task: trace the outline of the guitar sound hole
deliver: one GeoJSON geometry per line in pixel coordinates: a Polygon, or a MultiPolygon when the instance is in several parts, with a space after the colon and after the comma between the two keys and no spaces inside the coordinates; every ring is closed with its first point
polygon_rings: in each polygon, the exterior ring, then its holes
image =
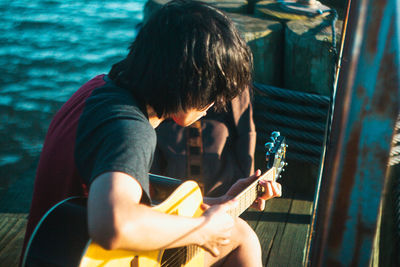
{"type": "Polygon", "coordinates": [[[161,266],[184,266],[186,262],[187,251],[187,247],[182,247],[180,248],[168,249],[164,251],[161,263],[161,266]]]}

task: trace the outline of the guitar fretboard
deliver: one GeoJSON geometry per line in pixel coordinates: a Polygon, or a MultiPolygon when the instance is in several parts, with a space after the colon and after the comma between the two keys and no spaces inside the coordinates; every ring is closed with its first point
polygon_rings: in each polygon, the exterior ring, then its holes
{"type": "Polygon", "coordinates": [[[275,167],[273,167],[251,184],[236,197],[237,198],[239,202],[237,206],[235,208],[228,211],[228,214],[232,216],[233,217],[237,217],[241,214],[252,205],[252,204],[257,198],[260,192],[259,193],[259,188],[258,184],[261,179],[269,180],[273,180],[275,176],[276,171],[275,167]]]}

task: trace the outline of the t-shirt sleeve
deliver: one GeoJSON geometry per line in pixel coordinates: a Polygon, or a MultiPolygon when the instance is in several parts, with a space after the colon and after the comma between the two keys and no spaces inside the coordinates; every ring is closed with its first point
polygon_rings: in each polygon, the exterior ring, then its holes
{"type": "Polygon", "coordinates": [[[148,191],[149,185],[148,172],[152,163],[156,140],[155,134],[153,129],[148,122],[144,122],[136,119],[129,118],[127,119],[110,119],[93,128],[87,125],[78,130],[75,152],[75,156],[78,169],[86,184],[90,185],[96,177],[103,173],[114,171],[125,173],[135,178],[141,185],[145,193],[149,196],[148,191]]]}

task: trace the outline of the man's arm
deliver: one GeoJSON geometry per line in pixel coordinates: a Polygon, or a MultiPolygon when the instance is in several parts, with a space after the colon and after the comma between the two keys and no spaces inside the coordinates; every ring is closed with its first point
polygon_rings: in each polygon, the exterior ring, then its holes
{"type": "Polygon", "coordinates": [[[138,203],[142,195],[142,188],[136,179],[124,173],[118,172],[109,172],[101,175],[94,180],[90,188],[88,200],[88,225],[90,237],[106,249],[125,249],[141,251],[162,249],[193,244],[199,245],[215,255],[220,254],[216,246],[228,241],[233,224],[233,219],[225,212],[235,203],[231,201],[222,205],[218,205],[209,209],[200,218],[191,218],[166,214],[155,211],[149,207],[138,203]]]}

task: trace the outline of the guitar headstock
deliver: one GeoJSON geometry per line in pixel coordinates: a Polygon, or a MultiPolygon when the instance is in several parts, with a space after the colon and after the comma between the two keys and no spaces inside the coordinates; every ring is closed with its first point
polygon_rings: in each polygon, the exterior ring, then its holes
{"type": "Polygon", "coordinates": [[[271,169],[273,167],[277,168],[276,169],[276,174],[274,178],[274,180],[276,180],[281,177],[280,172],[284,171],[284,167],[288,164],[285,162],[286,158],[286,150],[288,146],[285,142],[285,137],[281,136],[279,132],[275,131],[271,134],[270,140],[266,143],[265,142],[266,158],[266,163],[267,169],[271,169]]]}

